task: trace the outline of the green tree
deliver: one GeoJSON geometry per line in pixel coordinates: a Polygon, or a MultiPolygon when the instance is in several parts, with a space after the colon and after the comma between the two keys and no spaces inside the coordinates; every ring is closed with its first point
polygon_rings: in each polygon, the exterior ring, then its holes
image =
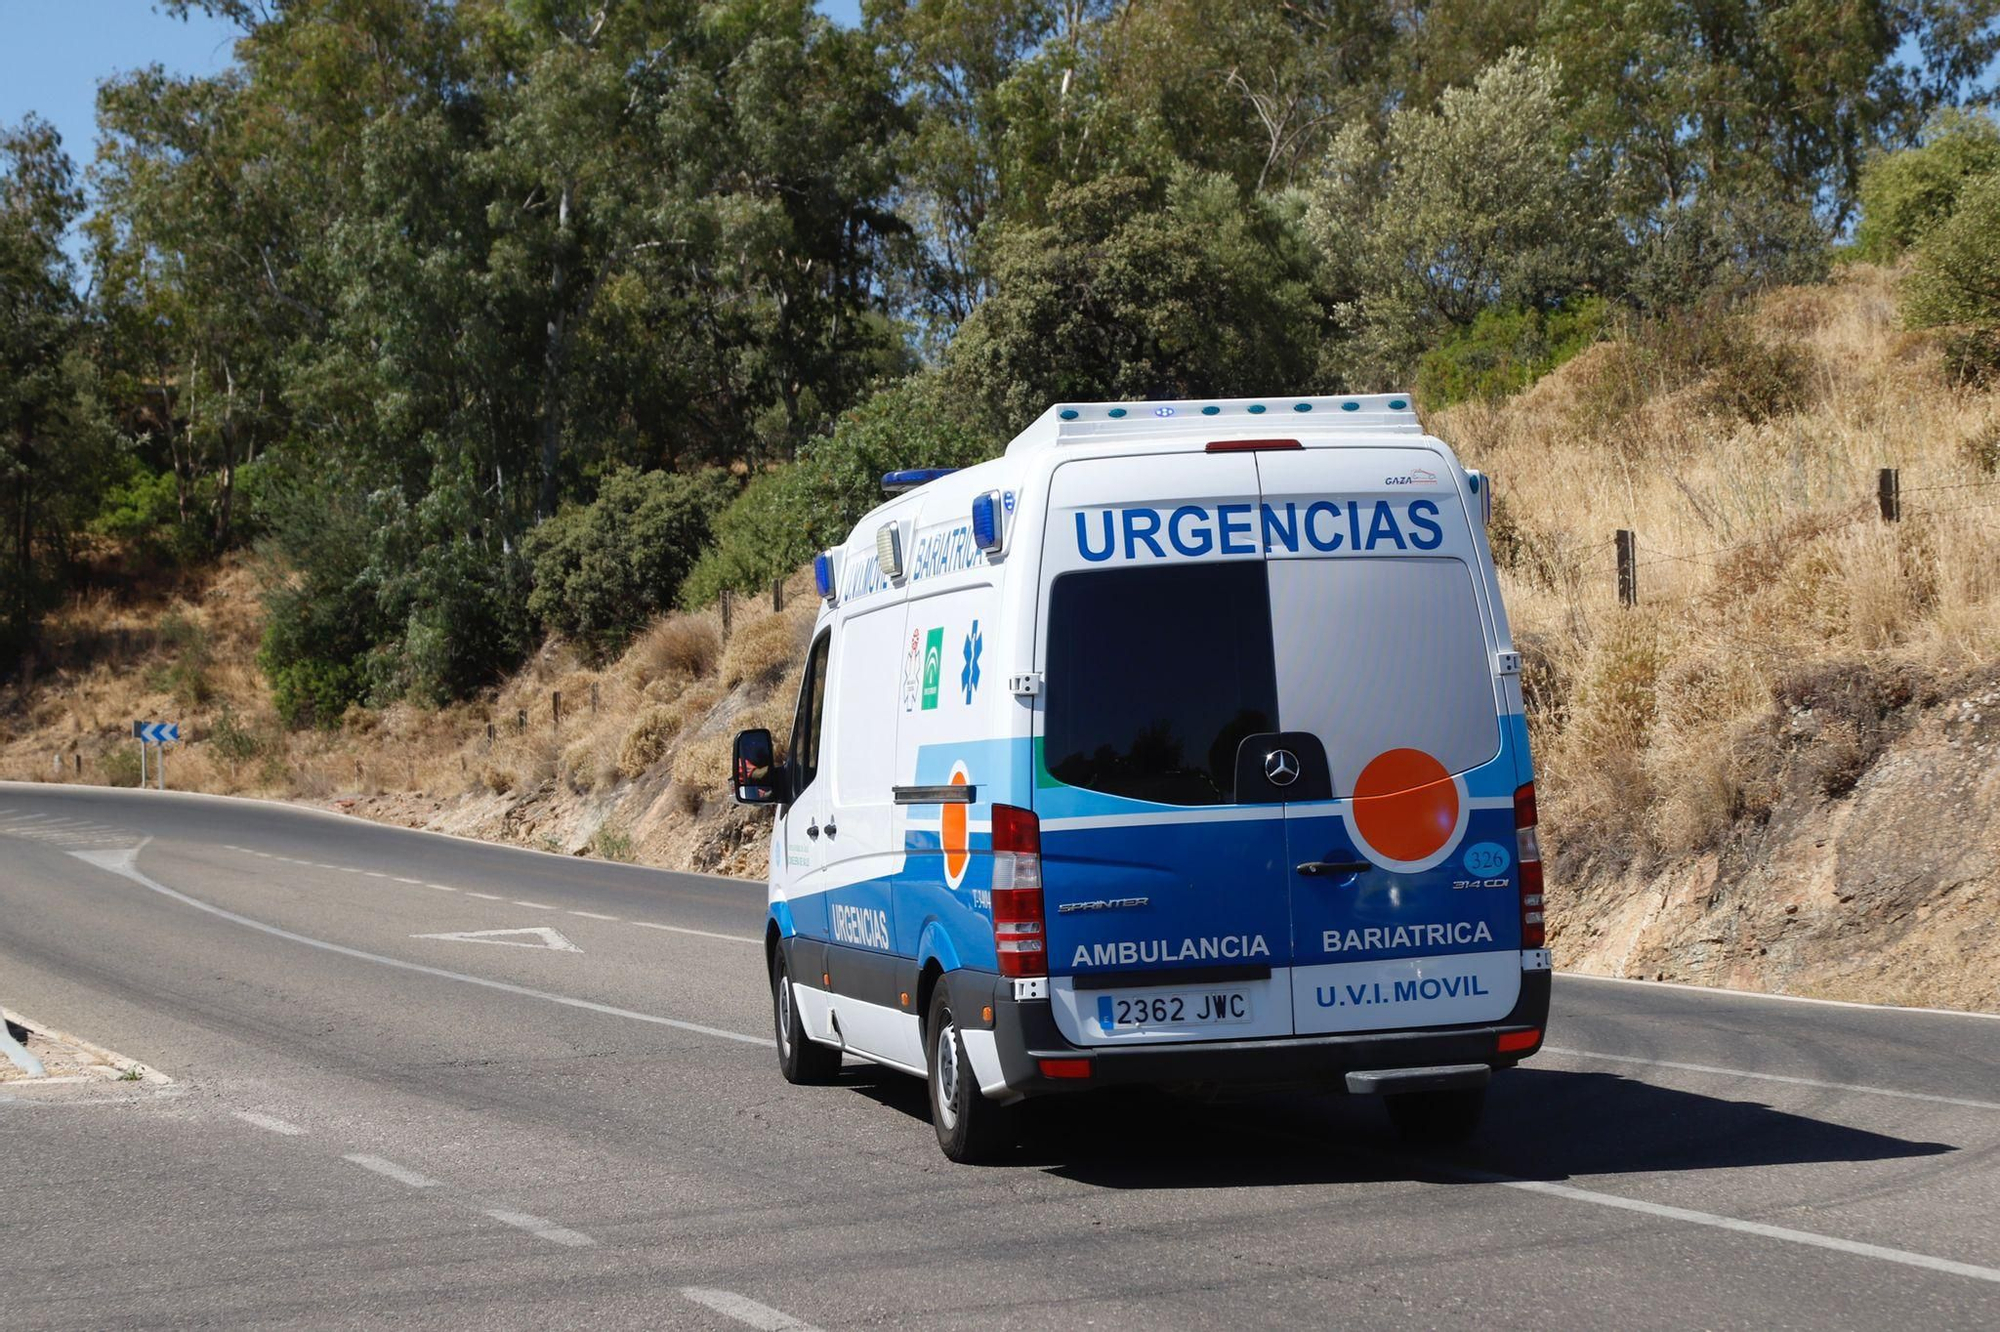
{"type": "Polygon", "coordinates": [[[1490,306],[1541,311],[1600,286],[1611,236],[1595,187],[1595,168],[1568,128],[1552,62],[1516,50],[1482,73],[1471,88],[1448,90],[1433,107],[1394,112],[1379,134],[1356,122],[1336,138],[1314,190],[1306,225],[1322,256],[1323,280],[1336,297],[1340,337],[1329,348],[1327,374],[1348,385],[1376,388],[1404,382],[1424,349],[1452,330],[1466,328],[1490,306]]]}
{"type": "Polygon", "coordinates": [[[1760,210],[1801,209],[1819,219],[1821,243],[1842,230],[1852,216],[1862,163],[1877,144],[1910,140],[1929,114],[1977,88],[2000,43],[1994,0],[1797,0],[1783,5],[1754,0],[1549,0],[1541,18],[1542,48],[1559,62],[1574,125],[1608,166],[1614,211],[1639,233],[1674,218],[1698,197],[1761,197],[1760,210]],[[1915,65],[1897,59],[1905,45],[1920,53],[1915,65]]]}
{"type": "Polygon", "coordinates": [[[1296,212],[1261,199],[1245,200],[1229,177],[1183,169],[1164,182],[1116,176],[1053,192],[1046,226],[1008,228],[995,238],[995,292],[965,323],[947,358],[947,381],[962,386],[1004,436],[1059,400],[1178,398],[1294,390],[1311,379],[1320,312],[1312,297],[1309,256],[1298,238],[1296,212]]]}
{"type": "Polygon", "coordinates": [[[1930,230],[1952,214],[1961,191],[1974,178],[2000,171],[2000,125],[1988,114],[1954,111],[1941,114],[1927,128],[1921,146],[1875,155],[1863,167],[1860,185],[1861,218],[1855,234],[1856,249],[1862,257],[1880,261],[1893,260],[1906,248],[1921,241],[1930,230]]]}
{"type": "Polygon", "coordinates": [[[5,521],[4,544],[0,544],[0,659],[9,659],[30,641],[45,605],[59,587],[73,555],[71,539],[93,513],[115,455],[116,441],[99,399],[87,318],[73,285],[72,265],[62,249],[63,233],[84,205],[73,167],[52,127],[33,117],[0,132],[0,519],[5,521]]]}

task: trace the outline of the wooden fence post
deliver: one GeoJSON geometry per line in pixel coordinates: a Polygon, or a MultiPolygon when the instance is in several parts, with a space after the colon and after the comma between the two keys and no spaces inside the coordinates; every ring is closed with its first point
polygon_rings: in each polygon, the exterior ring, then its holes
{"type": "Polygon", "coordinates": [[[780,576],[773,579],[772,588],[772,608],[774,612],[781,612],[783,607],[784,578],[780,576]]]}
{"type": "Polygon", "coordinates": [[[1886,522],[1901,521],[1899,471],[1895,468],[1881,468],[1878,474],[1878,502],[1882,520],[1886,522]]]}
{"type": "Polygon", "coordinates": [[[1636,606],[1638,593],[1636,577],[1636,536],[1634,530],[1620,529],[1616,533],[1617,571],[1619,598],[1622,604],[1628,606],[1636,606]]]}
{"type": "Polygon", "coordinates": [[[732,613],[732,593],[726,589],[720,593],[720,612],[722,635],[726,641],[731,631],[732,613]]]}
{"type": "Polygon", "coordinates": [[[552,726],[559,731],[562,714],[562,693],[558,690],[551,693],[551,704],[552,726]]]}

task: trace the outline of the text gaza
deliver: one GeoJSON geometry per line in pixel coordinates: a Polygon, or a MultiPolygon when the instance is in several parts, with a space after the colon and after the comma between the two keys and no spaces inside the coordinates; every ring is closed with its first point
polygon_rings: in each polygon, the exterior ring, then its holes
{"type": "Polygon", "coordinates": [[[1184,557],[1311,551],[1323,553],[1385,549],[1431,551],[1443,545],[1439,503],[1425,499],[1399,504],[1380,499],[1365,506],[1359,501],[1268,504],[1183,505],[1166,512],[1147,506],[1078,511],[1074,516],[1078,551],[1086,561],[1103,562],[1121,554],[1123,559],[1168,558],[1169,549],[1184,557]]]}

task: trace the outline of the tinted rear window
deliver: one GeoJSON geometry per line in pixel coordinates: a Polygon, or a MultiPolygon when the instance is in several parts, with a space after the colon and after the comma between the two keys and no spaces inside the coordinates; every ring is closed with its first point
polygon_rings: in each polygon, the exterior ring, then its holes
{"type": "Polygon", "coordinates": [[[1070,785],[1139,800],[1180,805],[1231,803],[1236,750],[1244,736],[1277,729],[1277,689],[1266,573],[1262,562],[1246,561],[1069,573],[1055,579],[1050,593],[1044,757],[1051,775],[1070,785]]]}

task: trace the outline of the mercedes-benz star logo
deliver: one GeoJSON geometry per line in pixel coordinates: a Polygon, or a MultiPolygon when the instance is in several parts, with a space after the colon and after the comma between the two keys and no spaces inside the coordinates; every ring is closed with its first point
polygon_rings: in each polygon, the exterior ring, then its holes
{"type": "Polygon", "coordinates": [[[1266,778],[1274,785],[1282,787],[1294,784],[1300,773],[1299,760],[1290,750],[1280,748],[1267,753],[1264,764],[1266,778]]]}

